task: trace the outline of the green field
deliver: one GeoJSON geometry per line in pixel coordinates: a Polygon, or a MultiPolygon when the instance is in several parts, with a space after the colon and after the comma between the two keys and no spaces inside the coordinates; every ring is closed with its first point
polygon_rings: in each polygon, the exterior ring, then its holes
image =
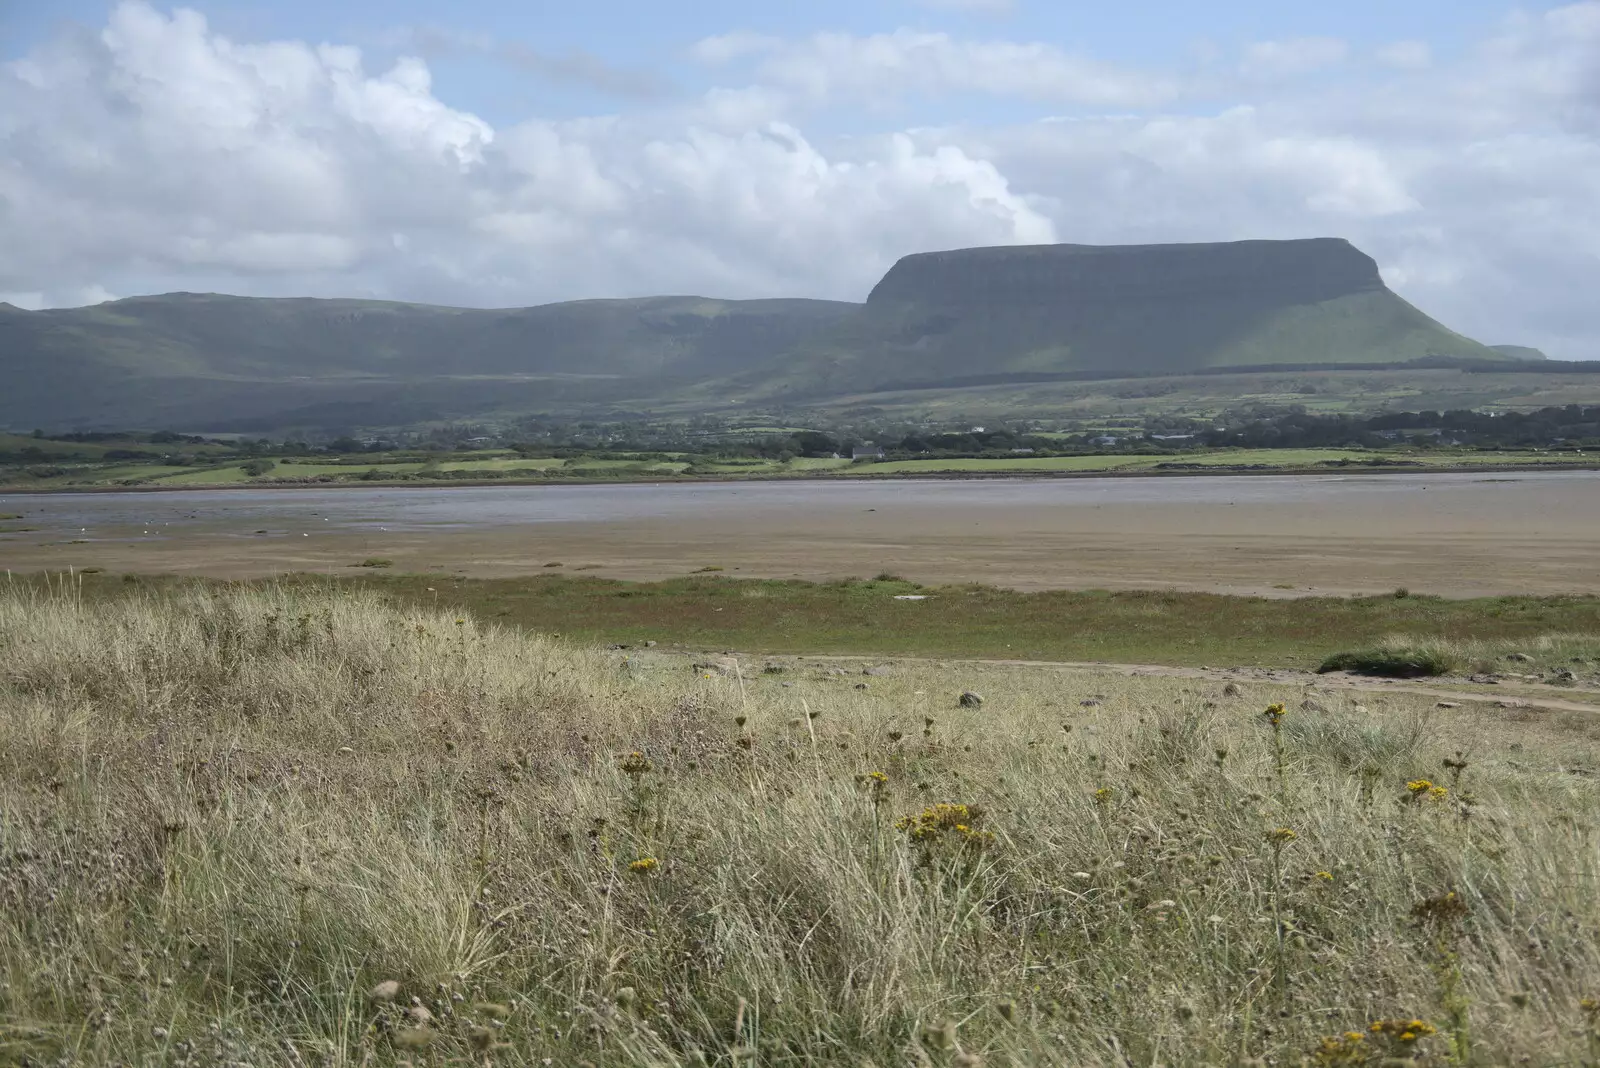
{"type": "MultiPolygon", "coordinates": [[[[1163,591],[1018,591],[982,586],[926,587],[891,579],[814,583],[698,576],[647,584],[555,574],[513,579],[452,579],[426,574],[383,573],[295,580],[299,584],[376,592],[400,604],[456,608],[499,623],[600,644],[658,642],[663,646],[807,655],[867,653],[881,655],[1143,663],[1197,666],[1222,664],[1311,668],[1333,652],[1370,647],[1392,637],[1504,648],[1537,656],[1568,648],[1550,636],[1590,635],[1600,657],[1600,596],[1452,599],[1418,596],[1259,598],[1163,591]],[[899,595],[922,596],[925,600],[896,600],[899,595]]],[[[83,597],[111,602],[135,594],[184,591],[192,581],[148,576],[132,582],[104,573],[78,577],[83,597]]],[[[37,576],[12,580],[21,588],[41,588],[52,580],[37,576]]],[[[210,582],[207,588],[226,589],[230,583],[210,582]]]]}
{"type": "Polygon", "coordinates": [[[434,471],[446,482],[450,473],[494,479],[514,471],[513,480],[592,478],[605,479],[696,477],[914,477],[920,475],[995,475],[1131,473],[1188,467],[1303,470],[1339,466],[1391,468],[1398,464],[1443,469],[1473,465],[1594,466],[1600,463],[1600,453],[1531,450],[1491,452],[1462,449],[1422,450],[1401,446],[1390,450],[1336,449],[1228,449],[1146,454],[1100,454],[1050,457],[1014,456],[991,458],[920,459],[862,463],[830,458],[798,458],[784,462],[759,458],[644,461],[611,457],[458,459],[428,464],[418,460],[393,461],[377,455],[369,462],[322,462],[293,457],[276,459],[274,468],[256,479],[245,474],[242,463],[218,467],[127,463],[70,465],[67,473],[40,479],[0,468],[0,485],[38,489],[137,484],[174,487],[267,484],[332,478],[357,482],[368,470],[425,480],[434,471]]]}

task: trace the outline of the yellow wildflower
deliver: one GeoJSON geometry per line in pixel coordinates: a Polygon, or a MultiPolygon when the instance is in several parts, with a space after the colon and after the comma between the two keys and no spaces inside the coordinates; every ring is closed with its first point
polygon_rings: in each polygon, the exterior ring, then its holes
{"type": "Polygon", "coordinates": [[[659,861],[655,858],[650,856],[646,856],[633,861],[628,865],[629,871],[639,874],[646,874],[656,869],[659,865],[659,861]]]}

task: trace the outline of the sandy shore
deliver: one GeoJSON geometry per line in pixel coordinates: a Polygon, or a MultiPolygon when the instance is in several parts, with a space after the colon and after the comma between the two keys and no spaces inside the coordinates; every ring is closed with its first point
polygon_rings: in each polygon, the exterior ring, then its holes
{"type": "MultiPolygon", "coordinates": [[[[250,526],[272,526],[255,513],[232,520],[194,514],[148,538],[128,527],[95,531],[81,544],[40,522],[39,530],[0,536],[0,566],[21,570],[79,568],[239,577],[302,571],[356,573],[350,565],[370,557],[389,559],[396,570],[495,576],[575,571],[620,579],[658,579],[716,567],[733,576],[825,579],[891,572],[925,583],[975,582],[1022,588],[1169,588],[1283,596],[1383,592],[1399,587],[1450,596],[1508,593],[1600,593],[1600,480],[1579,477],[1461,478],[1398,486],[1388,478],[1306,491],[1307,483],[1282,480],[1283,500],[1254,478],[1236,494],[1221,489],[1177,499],[1131,489],[1133,498],[1065,491],[1037,501],[1021,490],[975,496],[969,491],[809,493],[802,499],[728,496],[629,517],[527,522],[505,517],[431,529],[383,529],[380,523],[338,526],[317,512],[285,519],[283,528],[258,536],[250,526]]],[[[33,526],[42,506],[7,526],[33,526]]],[[[505,501],[499,496],[442,498],[429,492],[428,499],[505,501]]],[[[318,493],[318,507],[340,498],[318,493]]]]}

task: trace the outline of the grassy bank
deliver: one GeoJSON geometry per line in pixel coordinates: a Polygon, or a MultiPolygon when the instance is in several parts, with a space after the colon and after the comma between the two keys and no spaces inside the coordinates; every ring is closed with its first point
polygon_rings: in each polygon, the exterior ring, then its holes
{"type": "Polygon", "coordinates": [[[751,459],[725,460],[674,453],[671,458],[635,461],[599,457],[549,458],[508,458],[502,455],[428,462],[416,459],[269,457],[271,470],[255,475],[245,461],[175,467],[155,461],[78,462],[56,465],[0,465],[0,492],[99,489],[202,489],[331,485],[559,484],[807,478],[1040,477],[1182,474],[1559,470],[1592,468],[1600,464],[1593,454],[1539,450],[1412,449],[1222,449],[1161,453],[902,460],[853,464],[849,459],[751,459]]]}
{"type": "MultiPolygon", "coordinates": [[[[1572,657],[1600,659],[1600,596],[1446,599],[1422,596],[1259,598],[1161,591],[1017,591],[986,586],[923,587],[892,578],[825,583],[700,576],[647,584],[559,574],[515,579],[452,579],[446,576],[397,574],[358,565],[345,578],[300,577],[296,585],[372,591],[402,606],[461,611],[519,629],[556,633],[587,643],[639,645],[647,641],[694,650],[734,649],[755,653],[867,655],[1204,665],[1316,667],[1332,653],[1422,640],[1459,670],[1483,669],[1508,654],[1531,657],[1519,670],[1546,672],[1570,666],[1572,657]]],[[[190,580],[92,574],[75,576],[73,586],[89,599],[118,599],[145,591],[182,591],[190,580]]],[[[35,576],[12,579],[18,587],[37,589],[64,579],[35,576]]]]}
{"type": "Polygon", "coordinates": [[[1395,699],[1373,707],[1261,686],[1241,695],[1169,680],[1096,679],[1091,697],[1042,672],[925,669],[867,680],[689,670],[498,630],[469,615],[386,606],[377,594],[288,588],[211,590],[97,601],[9,588],[0,597],[0,1061],[26,1063],[654,1065],[1071,1065],[1297,1063],[1324,1050],[1348,1063],[1580,1064],[1600,1037],[1583,999],[1600,993],[1600,861],[1595,850],[1597,736],[1592,718],[1489,720],[1395,699]],[[981,708],[958,706],[965,687],[986,695],[981,708]],[[1261,713],[1276,698],[1290,703],[1276,723],[1261,713]]]}

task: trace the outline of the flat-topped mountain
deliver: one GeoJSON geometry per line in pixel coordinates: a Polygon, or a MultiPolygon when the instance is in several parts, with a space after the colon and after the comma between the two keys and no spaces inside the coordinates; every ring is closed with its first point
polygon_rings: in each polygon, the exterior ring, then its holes
{"type": "Polygon", "coordinates": [[[896,263],[873,290],[863,308],[801,347],[782,374],[783,389],[836,392],[991,375],[1121,369],[1146,373],[1179,373],[1218,366],[1407,361],[1432,355],[1493,359],[1506,356],[1450,331],[1387,289],[1372,258],[1341,239],[1123,246],[1050,245],[981,248],[910,255],[896,263]]]}
{"type": "Polygon", "coordinates": [[[1012,246],[914,254],[897,261],[862,304],[800,299],[727,301],[696,297],[595,300],[491,310],[360,300],[244,297],[182,293],[125,299],[85,308],[31,311],[0,304],[0,428],[180,427],[189,430],[264,430],[290,426],[348,428],[535,412],[570,414],[616,406],[639,409],[674,400],[678,410],[742,400],[821,401],[865,392],[1100,371],[1171,375],[1222,366],[1401,362],[1432,356],[1501,360],[1534,354],[1508,345],[1496,351],[1450,331],[1387,289],[1372,259],[1341,239],[1129,246],[1012,246]]]}

